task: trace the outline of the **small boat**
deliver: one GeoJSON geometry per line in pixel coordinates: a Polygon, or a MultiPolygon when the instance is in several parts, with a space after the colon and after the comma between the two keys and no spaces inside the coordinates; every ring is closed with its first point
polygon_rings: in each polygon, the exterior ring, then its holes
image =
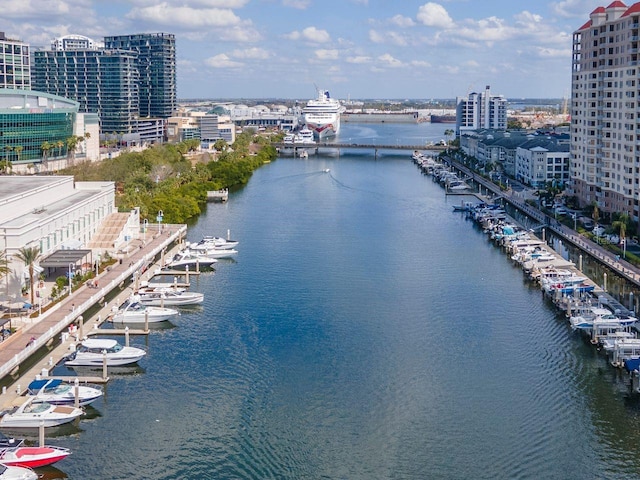
{"type": "Polygon", "coordinates": [[[212,257],[207,256],[205,252],[202,251],[198,252],[190,249],[188,250],[183,250],[175,254],[173,258],[165,267],[176,269],[195,268],[197,269],[201,267],[204,268],[210,267],[217,262],[217,259],[212,257]]]}
{"type": "Polygon", "coordinates": [[[189,244],[189,248],[195,250],[203,249],[204,250],[208,250],[213,248],[224,249],[233,249],[240,243],[235,240],[226,239],[222,237],[212,236],[204,236],[202,240],[196,243],[189,244]]]}
{"type": "MultiPolygon", "coordinates": [[[[76,390],[75,386],[59,379],[46,379],[35,380],[30,383],[27,388],[27,394],[34,397],[38,401],[43,401],[55,405],[75,405],[75,400],[76,390]]],[[[82,386],[78,385],[78,398],[79,406],[87,405],[95,401],[103,395],[102,390],[94,387],[82,386]]]]}
{"type": "Polygon", "coordinates": [[[70,450],[65,448],[54,446],[45,446],[40,447],[36,446],[21,446],[4,450],[0,452],[0,463],[9,466],[36,468],[53,464],[65,458],[72,453],[70,450]]]}
{"type": "Polygon", "coordinates": [[[64,365],[71,366],[95,366],[99,367],[103,365],[103,359],[106,354],[106,361],[108,366],[115,366],[128,365],[137,362],[146,355],[146,351],[137,347],[123,346],[115,340],[107,339],[95,339],[91,338],[83,341],[80,345],[76,352],[67,358],[64,365]]]}
{"type": "Polygon", "coordinates": [[[116,311],[112,317],[111,321],[115,323],[152,323],[166,321],[180,314],[176,309],[144,305],[140,301],[139,295],[133,295],[116,311]]]}
{"type": "Polygon", "coordinates": [[[327,168],[323,170],[324,173],[328,173],[331,171],[329,170],[331,169],[327,168]]]}
{"type": "Polygon", "coordinates": [[[223,249],[214,247],[207,249],[202,249],[192,251],[189,249],[183,250],[188,255],[192,254],[193,255],[203,256],[203,257],[216,259],[225,258],[229,258],[238,254],[238,251],[232,248],[227,248],[223,249]]]}
{"type": "Polygon", "coordinates": [[[0,464],[0,480],[36,480],[40,477],[32,470],[26,467],[8,466],[0,464]]]}
{"type": "Polygon", "coordinates": [[[178,306],[193,305],[202,303],[204,298],[204,294],[196,292],[189,292],[184,289],[170,288],[146,288],[138,290],[137,294],[139,298],[139,303],[148,306],[159,306],[164,307],[165,305],[174,306],[178,306]]]}
{"type": "Polygon", "coordinates": [[[34,397],[20,397],[18,400],[21,404],[6,412],[0,419],[0,427],[5,428],[38,428],[41,424],[45,427],[51,427],[61,425],[72,421],[81,416],[85,412],[80,408],[64,405],[53,405],[49,403],[36,401],[34,397]]]}

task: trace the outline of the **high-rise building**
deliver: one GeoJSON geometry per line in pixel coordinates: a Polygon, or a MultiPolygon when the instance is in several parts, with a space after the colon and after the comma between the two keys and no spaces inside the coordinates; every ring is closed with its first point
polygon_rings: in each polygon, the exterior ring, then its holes
{"type": "Polygon", "coordinates": [[[176,71],[176,52],[175,35],[164,33],[156,33],[152,34],[140,34],[113,36],[105,37],[105,48],[110,49],[129,50],[137,53],[136,65],[138,70],[139,106],[140,117],[149,117],[168,118],[175,112],[177,104],[176,71]]]}
{"type": "Polygon", "coordinates": [[[490,86],[486,86],[485,91],[478,93],[474,92],[469,94],[465,97],[457,97],[456,102],[456,136],[464,132],[481,129],[506,130],[507,126],[507,101],[503,95],[492,95],[490,91],[490,86]]]}
{"type": "Polygon", "coordinates": [[[67,45],[67,50],[46,50],[34,51],[33,85],[35,89],[55,95],[72,99],[80,103],[80,111],[97,113],[100,117],[102,133],[131,133],[135,131],[138,113],[138,99],[136,57],[135,52],[89,48],[75,48],[67,45]]]}
{"type": "Polygon", "coordinates": [[[637,222],[639,213],[640,151],[640,69],[639,65],[640,2],[628,7],[620,1],[615,1],[607,7],[598,7],[590,15],[590,19],[573,33],[571,116],[571,190],[583,206],[596,203],[601,214],[626,213],[637,222]]]}
{"type": "Polygon", "coordinates": [[[28,45],[20,41],[6,38],[4,32],[0,32],[0,88],[19,89],[31,89],[31,77],[29,47],[28,45]]]}

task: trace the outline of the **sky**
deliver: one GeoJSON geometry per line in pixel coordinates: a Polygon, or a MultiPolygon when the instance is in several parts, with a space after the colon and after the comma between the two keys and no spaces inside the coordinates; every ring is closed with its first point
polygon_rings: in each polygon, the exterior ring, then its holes
{"type": "Polygon", "coordinates": [[[572,33],[583,25],[596,7],[609,5],[613,1],[585,0],[293,0],[0,0],[0,29],[10,38],[19,39],[35,47],[49,47],[52,39],[66,34],[80,34],[100,41],[107,35],[162,32],[175,34],[177,49],[177,87],[179,99],[210,98],[265,98],[308,99],[316,96],[316,88],[330,90],[331,96],[341,99],[434,99],[453,98],[482,90],[490,84],[492,93],[512,98],[565,98],[570,93],[571,51],[572,33]]]}

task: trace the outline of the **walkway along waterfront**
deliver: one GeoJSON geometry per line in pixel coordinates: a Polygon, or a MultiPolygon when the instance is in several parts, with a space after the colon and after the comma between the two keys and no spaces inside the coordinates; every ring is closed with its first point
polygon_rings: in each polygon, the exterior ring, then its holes
{"type": "MultiPolygon", "coordinates": [[[[127,256],[109,267],[97,277],[100,287],[97,291],[84,285],[38,317],[30,318],[25,325],[0,344],[0,380],[6,385],[6,377],[11,376],[11,383],[24,374],[23,364],[30,363],[33,355],[42,355],[42,347],[53,348],[60,335],[72,324],[77,323],[80,331],[90,319],[84,318],[83,314],[98,304],[102,304],[108,295],[130,279],[135,272],[139,272],[146,268],[157,255],[162,255],[170,244],[181,241],[186,235],[186,225],[163,225],[161,230],[152,237],[147,234],[147,241],[127,256]]],[[[0,403],[6,407],[15,396],[16,391],[10,390],[0,396],[0,403]]],[[[51,369],[57,361],[47,361],[42,366],[35,369],[38,374],[43,369],[51,369]]],[[[22,382],[22,387],[26,387],[26,382],[22,382]]],[[[70,338],[66,344],[72,343],[70,338]]]]}
{"type": "Polygon", "coordinates": [[[491,192],[496,198],[500,197],[515,208],[538,222],[558,236],[574,245],[589,255],[593,257],[625,279],[640,288],[640,269],[625,260],[616,257],[613,253],[568,227],[557,222],[554,217],[550,216],[526,203],[518,194],[511,189],[504,192],[497,185],[474,172],[463,164],[447,156],[445,161],[456,169],[463,173],[487,191],[491,192]]]}

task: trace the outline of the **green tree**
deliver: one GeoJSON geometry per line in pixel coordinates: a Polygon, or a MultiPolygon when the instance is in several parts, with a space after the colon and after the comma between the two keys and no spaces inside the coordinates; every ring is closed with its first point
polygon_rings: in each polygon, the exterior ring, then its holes
{"type": "Polygon", "coordinates": [[[41,149],[43,154],[43,158],[42,162],[44,165],[46,170],[46,168],[48,163],[47,158],[48,160],[48,155],[51,150],[54,147],[47,141],[45,141],[41,144],[40,149],[41,149]]]}
{"type": "Polygon", "coordinates": [[[30,302],[33,306],[34,302],[34,267],[40,256],[40,251],[39,247],[22,247],[14,254],[15,258],[24,263],[28,268],[29,273],[30,293],[30,302]]]}
{"type": "Polygon", "coordinates": [[[20,161],[20,157],[24,147],[20,145],[14,147],[14,150],[16,154],[18,163],[20,161]]]}

